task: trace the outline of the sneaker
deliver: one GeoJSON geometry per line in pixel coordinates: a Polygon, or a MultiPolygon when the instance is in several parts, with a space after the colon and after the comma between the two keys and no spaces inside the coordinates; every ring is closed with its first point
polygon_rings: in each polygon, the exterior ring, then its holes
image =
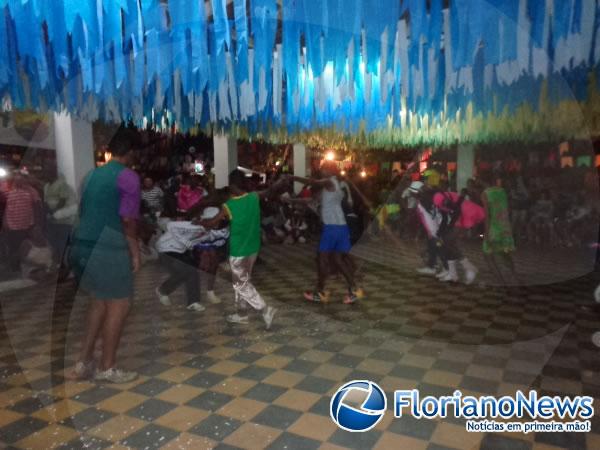
{"type": "Polygon", "coordinates": [[[359,288],[357,289],[351,290],[345,297],[343,303],[348,305],[356,303],[359,299],[363,299],[365,296],[363,289],[359,288]]]}
{"type": "Polygon", "coordinates": [[[114,368],[112,368],[105,371],[98,371],[94,377],[95,381],[102,382],[107,382],[117,384],[123,384],[128,383],[136,379],[138,375],[134,372],[129,372],[114,368]]]}
{"type": "Polygon", "coordinates": [[[278,310],[270,306],[268,306],[264,314],[263,313],[263,318],[265,322],[266,330],[270,330],[272,324],[273,318],[277,311],[278,310]]]}
{"type": "Polygon", "coordinates": [[[436,275],[436,273],[437,273],[435,268],[427,267],[417,268],[416,271],[417,273],[423,275],[436,275]]]}
{"type": "Polygon", "coordinates": [[[158,286],[155,290],[155,292],[157,296],[160,303],[164,306],[171,306],[172,304],[168,295],[165,295],[160,292],[160,288],[158,286]]]}
{"type": "Polygon", "coordinates": [[[465,284],[467,285],[471,285],[475,280],[478,272],[475,270],[469,270],[465,271],[465,284]]]}
{"type": "Polygon", "coordinates": [[[226,319],[228,323],[237,324],[248,324],[248,316],[242,316],[237,313],[233,314],[226,317],[226,319]]]}
{"type": "Polygon", "coordinates": [[[439,272],[434,276],[439,279],[444,278],[448,276],[448,271],[444,269],[443,270],[439,272]]]}
{"type": "Polygon", "coordinates": [[[222,302],[220,298],[216,295],[214,291],[207,291],[207,299],[209,303],[214,304],[219,304],[222,302]]]}
{"type": "Polygon", "coordinates": [[[80,361],[76,363],[71,372],[66,375],[65,378],[70,381],[76,381],[85,380],[93,377],[95,370],[95,363],[93,360],[88,362],[80,361]]]}
{"type": "Polygon", "coordinates": [[[325,292],[311,292],[309,291],[304,293],[304,298],[308,301],[318,303],[322,302],[325,303],[329,301],[329,293],[325,292]]]}
{"type": "Polygon", "coordinates": [[[187,310],[191,311],[202,312],[206,310],[205,306],[197,302],[196,302],[187,306],[187,310]]]}

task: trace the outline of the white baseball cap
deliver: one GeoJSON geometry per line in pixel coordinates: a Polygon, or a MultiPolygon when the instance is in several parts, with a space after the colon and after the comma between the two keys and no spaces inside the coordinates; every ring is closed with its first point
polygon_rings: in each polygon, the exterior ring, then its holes
{"type": "Polygon", "coordinates": [[[206,208],[205,208],[201,216],[202,221],[203,220],[208,220],[212,219],[218,215],[219,211],[219,209],[215,207],[208,207],[206,208]]]}

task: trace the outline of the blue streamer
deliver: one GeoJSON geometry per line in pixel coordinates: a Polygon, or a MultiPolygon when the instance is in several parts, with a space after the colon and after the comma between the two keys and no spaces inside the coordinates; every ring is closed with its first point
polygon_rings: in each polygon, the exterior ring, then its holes
{"type": "Polygon", "coordinates": [[[231,46],[230,37],[229,22],[227,16],[226,0],[211,0],[213,13],[214,32],[217,52],[223,52],[223,45],[227,45],[228,50],[231,46]]]}
{"type": "Polygon", "coordinates": [[[542,48],[544,44],[543,43],[544,27],[546,12],[545,0],[528,0],[527,7],[527,11],[531,24],[531,36],[533,41],[538,48],[542,48]]]}

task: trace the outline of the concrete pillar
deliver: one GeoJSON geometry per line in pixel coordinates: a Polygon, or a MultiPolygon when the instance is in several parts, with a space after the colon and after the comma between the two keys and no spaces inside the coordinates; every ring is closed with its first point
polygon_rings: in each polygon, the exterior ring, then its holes
{"type": "Polygon", "coordinates": [[[466,187],[468,180],[473,177],[475,160],[475,150],[473,144],[459,144],[457,151],[457,172],[456,176],[457,186],[457,192],[459,192],[466,187]]]}
{"type": "Polygon", "coordinates": [[[213,137],[214,153],[215,177],[215,187],[218,189],[228,186],[229,173],[238,167],[238,152],[236,139],[226,135],[216,135],[213,137]]]}
{"type": "MultiPolygon", "coordinates": [[[[296,143],[293,147],[293,159],[294,175],[301,177],[306,177],[310,175],[310,159],[308,153],[304,144],[296,143]]],[[[295,193],[299,193],[302,190],[303,186],[301,183],[294,183],[294,189],[295,193]]]]}
{"type": "Polygon", "coordinates": [[[79,192],[83,180],[87,173],[95,168],[92,126],[90,122],[77,119],[68,114],[59,113],[55,113],[53,118],[56,154],[58,172],[64,176],[68,184],[77,192],[79,192]]]}

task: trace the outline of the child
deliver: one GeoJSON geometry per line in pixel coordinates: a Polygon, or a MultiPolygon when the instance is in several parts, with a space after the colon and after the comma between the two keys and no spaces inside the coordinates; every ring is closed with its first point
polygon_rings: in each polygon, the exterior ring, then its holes
{"type": "Polygon", "coordinates": [[[276,309],[267,305],[252,283],[252,273],[261,245],[261,223],[260,200],[279,188],[288,178],[283,178],[268,190],[259,192],[246,192],[246,176],[241,170],[235,170],[230,173],[229,178],[230,197],[216,216],[212,219],[200,222],[207,228],[214,228],[224,220],[228,220],[230,224],[230,232],[229,259],[232,275],[233,288],[235,292],[235,301],[237,312],[227,317],[227,322],[235,324],[248,324],[247,304],[261,313],[267,330],[271,328],[276,309]]]}

